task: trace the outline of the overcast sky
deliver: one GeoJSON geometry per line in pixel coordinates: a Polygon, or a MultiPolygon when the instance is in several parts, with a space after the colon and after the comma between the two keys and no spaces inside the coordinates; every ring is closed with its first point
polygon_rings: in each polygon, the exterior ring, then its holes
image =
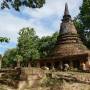
{"type": "Polygon", "coordinates": [[[64,12],[65,2],[67,1],[68,3],[69,11],[71,15],[73,18],[78,15],[79,11],[79,7],[81,6],[82,2],[82,0],[46,0],[46,2],[44,6],[42,8],[38,9],[33,9],[22,7],[20,12],[18,12],[13,9],[7,10],[9,9],[1,10],[0,11],[0,37],[3,36],[10,38],[10,43],[5,43],[1,44],[0,42],[0,54],[3,54],[8,48],[12,48],[16,47],[18,34],[19,30],[23,28],[23,27],[27,27],[34,28],[36,32],[36,34],[40,37],[48,35],[50,35],[56,31],[58,31],[60,27],[60,23],[64,12]]]}

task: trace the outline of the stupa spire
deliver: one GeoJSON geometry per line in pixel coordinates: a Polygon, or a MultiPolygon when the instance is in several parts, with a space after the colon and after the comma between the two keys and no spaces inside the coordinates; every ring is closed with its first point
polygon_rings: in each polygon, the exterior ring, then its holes
{"type": "Polygon", "coordinates": [[[68,4],[66,2],[65,7],[64,15],[69,15],[68,4]]]}
{"type": "Polygon", "coordinates": [[[77,34],[77,31],[75,27],[71,18],[71,15],[69,14],[68,5],[66,2],[65,7],[64,16],[63,17],[60,29],[60,34],[67,34],[67,33],[69,34],[74,33],[72,34],[77,34]]]}
{"type": "Polygon", "coordinates": [[[63,19],[62,21],[67,21],[71,20],[71,17],[69,13],[68,4],[66,2],[65,7],[63,19]]]}

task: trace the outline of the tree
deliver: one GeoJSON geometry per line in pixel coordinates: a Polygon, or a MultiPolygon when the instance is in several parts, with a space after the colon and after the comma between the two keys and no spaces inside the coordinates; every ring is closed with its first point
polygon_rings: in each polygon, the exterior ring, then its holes
{"type": "Polygon", "coordinates": [[[12,48],[14,49],[9,49],[4,53],[3,60],[3,67],[17,67],[15,66],[20,67],[21,66],[21,62],[23,59],[23,57],[22,56],[18,54],[18,52],[17,48],[12,48]]]}
{"type": "Polygon", "coordinates": [[[12,48],[14,49],[8,49],[4,54],[2,63],[3,65],[1,66],[6,67],[13,67],[11,66],[15,67],[16,66],[16,62],[15,58],[16,60],[16,56],[18,53],[17,48],[12,48]]]}
{"type": "Polygon", "coordinates": [[[85,45],[89,48],[90,48],[90,38],[89,40],[90,36],[90,0],[83,0],[82,6],[80,8],[80,14],[74,19],[74,23],[79,34],[81,39],[85,45]]]}
{"type": "Polygon", "coordinates": [[[9,42],[9,39],[6,37],[0,37],[0,41],[1,43],[4,42],[9,42]]]}
{"type": "Polygon", "coordinates": [[[19,11],[21,6],[23,6],[31,8],[41,8],[45,2],[45,0],[3,0],[3,2],[1,4],[1,9],[8,8],[9,10],[12,6],[16,11],[19,11]]]}
{"type": "Polygon", "coordinates": [[[58,34],[60,33],[56,32],[53,34],[53,35],[40,38],[37,36],[33,28],[27,28],[29,27],[25,28],[24,28],[20,30],[19,35],[17,47],[12,49],[8,49],[4,54],[3,59],[3,67],[8,67],[13,66],[14,68],[17,64],[18,68],[20,66],[28,66],[29,62],[35,60],[39,59],[40,57],[43,58],[47,57],[49,54],[50,56],[50,54],[54,47],[56,43],[58,34]]]}
{"type": "Polygon", "coordinates": [[[20,67],[21,66],[21,62],[23,59],[24,58],[20,55],[16,55],[16,57],[17,67],[20,67]]]}
{"type": "Polygon", "coordinates": [[[74,20],[74,24],[79,35],[79,36],[81,39],[84,45],[85,44],[86,46],[87,39],[86,41],[85,31],[85,27],[78,18],[75,18],[74,20]]]}
{"type": "Polygon", "coordinates": [[[81,7],[80,8],[80,12],[79,17],[81,21],[85,27],[85,29],[90,29],[90,0],[83,0],[83,3],[81,7]]]}
{"type": "Polygon", "coordinates": [[[38,41],[39,39],[35,32],[33,28],[29,29],[31,28],[25,28],[21,29],[19,33],[18,44],[17,46],[19,55],[20,55],[24,58],[23,59],[24,64],[26,61],[26,63],[30,61],[28,60],[32,60],[37,59],[40,57],[38,49],[38,41]]]}
{"type": "Polygon", "coordinates": [[[39,48],[38,46],[39,50],[40,56],[42,58],[48,57],[46,56],[50,55],[51,52],[55,45],[57,40],[57,36],[59,35],[58,32],[56,32],[51,36],[42,37],[39,41],[39,46],[38,44],[39,48]]]}

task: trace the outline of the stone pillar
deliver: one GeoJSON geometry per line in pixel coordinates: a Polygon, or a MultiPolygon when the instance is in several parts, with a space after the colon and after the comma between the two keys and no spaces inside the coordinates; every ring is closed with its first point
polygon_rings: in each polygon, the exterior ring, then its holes
{"type": "Polygon", "coordinates": [[[70,61],[70,65],[69,63],[70,69],[73,69],[73,61],[70,61]]]}
{"type": "Polygon", "coordinates": [[[54,70],[55,70],[54,63],[52,61],[51,65],[51,69],[54,70]]]}
{"type": "Polygon", "coordinates": [[[44,63],[44,67],[47,67],[47,63],[44,63]]]}
{"type": "Polygon", "coordinates": [[[40,68],[40,64],[41,63],[37,62],[37,68],[40,68]]]}
{"type": "Polygon", "coordinates": [[[59,69],[62,70],[63,70],[63,64],[61,60],[59,63],[59,69]]]}
{"type": "Polygon", "coordinates": [[[90,54],[88,57],[88,62],[87,60],[89,66],[90,64],[90,54]]]}

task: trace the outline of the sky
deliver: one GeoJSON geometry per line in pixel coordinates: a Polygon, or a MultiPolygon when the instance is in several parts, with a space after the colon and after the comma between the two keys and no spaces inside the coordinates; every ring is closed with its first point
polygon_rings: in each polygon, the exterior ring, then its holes
{"type": "Polygon", "coordinates": [[[59,31],[61,21],[64,11],[66,1],[68,3],[69,11],[72,17],[73,18],[79,14],[79,7],[81,6],[82,2],[82,0],[46,0],[46,2],[43,7],[39,9],[37,8],[38,9],[34,9],[23,7],[21,7],[21,11],[19,12],[15,11],[12,7],[9,11],[8,9],[0,10],[0,37],[6,37],[10,38],[10,42],[8,43],[0,43],[0,54],[4,54],[4,53],[7,49],[14,48],[16,47],[17,43],[17,39],[19,35],[18,34],[20,30],[21,29],[25,27],[27,27],[34,28],[36,32],[36,34],[40,37],[50,35],[52,35],[54,32],[59,31]]]}

